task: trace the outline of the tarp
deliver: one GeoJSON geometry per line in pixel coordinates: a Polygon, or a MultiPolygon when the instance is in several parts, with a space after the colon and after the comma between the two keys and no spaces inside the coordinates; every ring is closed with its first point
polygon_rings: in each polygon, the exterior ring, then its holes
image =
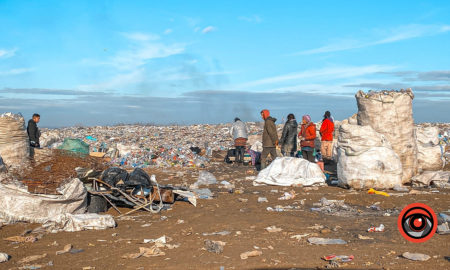
{"type": "Polygon", "coordinates": [[[0,222],[7,223],[22,222],[43,223],[61,214],[71,213],[72,214],[80,214],[86,212],[87,202],[87,192],[82,182],[79,179],[75,178],[69,180],[58,189],[61,195],[53,195],[33,194],[29,193],[25,187],[21,187],[11,184],[6,185],[0,184],[0,222]]]}
{"type": "Polygon", "coordinates": [[[326,178],[319,166],[304,159],[292,157],[277,157],[268,167],[262,170],[254,181],[254,185],[263,184],[283,186],[299,185],[304,186],[321,185],[325,184],[326,178]]]}
{"type": "Polygon", "coordinates": [[[77,214],[70,214],[68,213],[59,215],[44,223],[42,227],[51,232],[55,233],[61,231],[73,232],[77,231],[88,230],[100,230],[109,228],[113,228],[117,225],[111,215],[100,215],[95,213],[77,214]]]}
{"type": "Polygon", "coordinates": [[[65,137],[64,142],[59,148],[60,149],[75,152],[84,154],[88,154],[90,153],[89,149],[89,145],[79,139],[66,138],[65,137]]]}

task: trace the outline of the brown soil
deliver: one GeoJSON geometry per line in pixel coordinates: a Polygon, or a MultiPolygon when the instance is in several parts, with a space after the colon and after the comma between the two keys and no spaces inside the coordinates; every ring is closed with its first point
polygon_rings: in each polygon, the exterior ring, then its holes
{"type": "MultiPolygon", "coordinates": [[[[68,233],[46,234],[38,242],[17,244],[4,241],[0,241],[0,252],[11,254],[11,260],[0,265],[0,269],[17,269],[22,266],[18,261],[27,256],[47,253],[46,257],[27,264],[45,264],[52,260],[52,269],[81,269],[89,266],[98,269],[218,269],[222,266],[227,269],[323,269],[327,264],[321,257],[332,254],[356,256],[352,263],[342,264],[340,269],[450,269],[450,263],[445,257],[450,255],[450,235],[434,235],[428,242],[417,244],[409,242],[402,237],[397,228],[397,215],[383,216],[367,207],[377,202],[382,209],[401,209],[408,204],[415,202],[427,203],[436,213],[450,210],[450,198],[448,190],[423,190],[431,193],[388,197],[368,194],[364,191],[347,190],[335,187],[299,188],[268,186],[253,187],[251,180],[245,180],[246,176],[257,175],[253,168],[216,163],[207,168],[219,179],[235,183],[237,189],[243,189],[243,194],[230,193],[217,185],[210,187],[216,197],[211,200],[199,200],[197,207],[182,201],[176,201],[171,210],[156,214],[139,212],[118,220],[116,229],[68,233]],[[345,203],[358,209],[358,214],[348,217],[334,216],[313,212],[309,209],[323,197],[330,199],[345,199],[345,203]],[[139,247],[151,247],[153,244],[143,244],[143,239],[153,239],[165,235],[173,239],[169,244],[181,244],[177,249],[162,248],[165,256],[131,259],[122,258],[123,254],[139,252],[139,247]],[[348,245],[334,245],[320,246],[308,244],[306,239],[312,236],[344,239],[348,245]],[[206,251],[204,241],[208,239],[226,242],[223,253],[217,254],[206,251]],[[428,254],[432,258],[425,262],[415,262],[400,257],[406,251],[428,254]],[[299,206],[296,211],[270,212],[265,209],[277,205],[299,206]],[[72,244],[74,248],[84,250],[80,253],[55,255],[55,251],[62,250],[65,244],[72,244]],[[262,255],[242,260],[239,254],[256,249],[262,251],[262,255]],[[285,201],[278,200],[284,192],[293,190],[298,194],[295,199],[285,201]],[[386,228],[385,232],[375,233],[366,232],[367,228],[384,224],[386,228]],[[265,228],[272,225],[282,228],[282,232],[268,233],[265,228]],[[224,231],[232,232],[228,235],[205,236],[202,234],[224,231]],[[310,235],[300,240],[292,239],[291,236],[306,233],[310,235]],[[258,197],[267,197],[269,203],[257,203],[258,197]],[[360,240],[357,235],[371,236],[373,240],[360,240]],[[321,224],[325,230],[312,227],[321,224]],[[278,193],[270,192],[278,189],[278,193]]],[[[150,174],[156,174],[160,184],[193,184],[199,171],[187,169],[149,170],[150,174]],[[176,174],[180,171],[184,172],[184,177],[176,174]]],[[[20,223],[0,228],[0,239],[21,234],[25,230],[34,228],[40,225],[20,223]]],[[[108,214],[117,215],[114,209],[110,209],[108,214]]]]}

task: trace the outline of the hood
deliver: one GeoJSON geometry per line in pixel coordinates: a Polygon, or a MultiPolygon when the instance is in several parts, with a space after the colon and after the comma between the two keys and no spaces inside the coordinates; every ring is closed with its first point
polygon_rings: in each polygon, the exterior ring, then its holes
{"type": "Polygon", "coordinates": [[[286,125],[294,127],[298,127],[298,123],[297,123],[296,119],[293,119],[289,120],[287,123],[286,121],[286,125]]]}
{"type": "Polygon", "coordinates": [[[268,120],[275,122],[276,122],[277,119],[271,116],[269,116],[266,118],[266,122],[268,120]]]}

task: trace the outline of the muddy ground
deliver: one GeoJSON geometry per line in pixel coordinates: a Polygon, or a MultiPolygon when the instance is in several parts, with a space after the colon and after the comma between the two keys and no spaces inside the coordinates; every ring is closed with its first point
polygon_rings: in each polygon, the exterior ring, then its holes
{"type": "MultiPolygon", "coordinates": [[[[370,195],[363,191],[348,190],[336,187],[302,188],[267,186],[255,186],[245,177],[254,176],[258,173],[251,167],[230,165],[219,162],[210,165],[207,169],[219,179],[235,183],[234,193],[217,185],[209,186],[216,196],[210,200],[199,200],[196,208],[188,202],[178,201],[168,210],[156,215],[141,211],[117,220],[117,228],[98,231],[67,232],[45,235],[35,243],[11,243],[2,239],[17,235],[40,225],[23,223],[1,226],[0,231],[0,252],[7,252],[11,257],[10,261],[0,264],[0,269],[38,269],[33,267],[40,266],[45,269],[221,269],[274,269],[325,269],[328,263],[320,258],[327,255],[354,255],[354,261],[340,264],[340,269],[450,269],[450,235],[435,235],[427,242],[419,244],[409,242],[402,237],[397,228],[398,211],[410,203],[419,202],[428,204],[436,213],[450,211],[450,198],[448,190],[420,189],[414,194],[391,191],[392,196],[370,195]],[[165,255],[156,257],[122,258],[125,254],[138,253],[140,247],[150,247],[154,244],[143,244],[144,239],[154,239],[164,235],[170,239],[169,244],[180,245],[175,249],[161,248],[165,255]],[[342,200],[357,211],[345,216],[338,216],[310,211],[313,206],[322,198],[342,200]],[[307,242],[307,237],[339,238],[348,241],[347,245],[312,245],[307,242]],[[226,241],[222,254],[211,253],[205,249],[205,240],[226,241]],[[425,262],[410,261],[400,256],[405,251],[428,254],[432,258],[425,262]],[[242,252],[261,250],[262,255],[244,260],[239,257],[242,252]],[[265,210],[269,206],[273,208],[278,205],[295,207],[292,211],[274,212],[265,210]],[[46,257],[27,263],[19,263],[25,256],[47,254],[46,257]],[[68,243],[81,252],[56,255],[68,243]],[[289,200],[278,200],[285,191],[296,191],[296,198],[289,200]],[[367,228],[384,224],[385,232],[368,233],[367,228]],[[268,232],[265,228],[271,226],[282,228],[281,232],[268,232]],[[222,231],[230,231],[228,235],[202,235],[222,231]],[[269,202],[257,203],[258,197],[266,197],[269,202]],[[302,234],[310,234],[298,240],[290,237],[302,234]],[[374,238],[366,240],[359,239],[358,235],[374,238]],[[382,210],[370,209],[376,203],[382,210]]],[[[194,183],[199,174],[197,169],[148,169],[149,173],[155,174],[160,183],[177,185],[194,183]]],[[[117,212],[111,208],[108,213],[117,217],[117,212]]],[[[122,213],[130,210],[121,208],[122,213]]]]}

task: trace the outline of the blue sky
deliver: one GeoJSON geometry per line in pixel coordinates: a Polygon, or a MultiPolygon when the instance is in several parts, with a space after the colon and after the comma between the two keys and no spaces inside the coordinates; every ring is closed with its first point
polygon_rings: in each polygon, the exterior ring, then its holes
{"type": "Polygon", "coordinates": [[[129,1],[0,1],[0,111],[21,112],[26,118],[36,111],[42,115],[41,125],[54,127],[78,124],[92,125],[145,122],[161,124],[176,123],[182,124],[227,122],[238,116],[247,121],[259,120],[259,111],[266,107],[279,119],[292,112],[299,117],[307,113],[319,121],[325,110],[330,110],[338,120],[345,118],[357,111],[354,95],[358,90],[412,88],[415,94],[414,113],[417,122],[428,121],[449,122],[450,100],[450,2],[444,1],[129,1]]]}

